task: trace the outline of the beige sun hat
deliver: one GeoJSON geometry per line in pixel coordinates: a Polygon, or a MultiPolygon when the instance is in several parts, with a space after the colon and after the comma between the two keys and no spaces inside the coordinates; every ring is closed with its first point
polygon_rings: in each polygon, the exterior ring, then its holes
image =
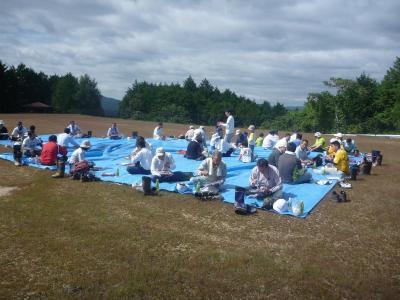
{"type": "Polygon", "coordinates": [[[90,148],[91,146],[91,142],[88,140],[84,140],[80,145],[81,148],[90,148]]]}
{"type": "Polygon", "coordinates": [[[320,137],[323,135],[319,132],[317,132],[313,135],[316,137],[320,137]]]}
{"type": "Polygon", "coordinates": [[[343,138],[343,134],[341,133],[337,133],[333,136],[339,138],[343,138]]]}
{"type": "Polygon", "coordinates": [[[156,155],[157,157],[161,157],[165,155],[165,151],[163,147],[160,147],[156,149],[156,155]]]}

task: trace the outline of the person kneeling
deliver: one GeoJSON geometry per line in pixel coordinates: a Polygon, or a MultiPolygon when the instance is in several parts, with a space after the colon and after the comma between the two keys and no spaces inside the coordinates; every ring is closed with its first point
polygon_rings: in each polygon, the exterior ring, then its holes
{"type": "Polygon", "coordinates": [[[278,170],[275,166],[269,165],[266,159],[261,158],[257,161],[257,165],[252,170],[249,180],[250,187],[248,192],[258,198],[264,199],[264,203],[263,207],[268,208],[272,207],[273,202],[283,197],[282,190],[282,183],[280,175],[278,170]]]}
{"type": "Polygon", "coordinates": [[[226,164],[222,160],[222,154],[219,150],[215,150],[210,158],[205,159],[201,164],[198,169],[198,176],[191,179],[191,180],[195,186],[201,188],[201,187],[206,188],[207,192],[218,193],[220,188],[223,184],[225,180],[227,173],[227,168],[226,164]]]}
{"type": "Polygon", "coordinates": [[[51,176],[54,178],[63,178],[65,173],[65,163],[67,159],[67,148],[57,144],[57,136],[53,135],[49,135],[48,143],[44,144],[41,154],[40,159],[42,165],[51,166],[57,165],[57,172],[51,176]]]}
{"type": "Polygon", "coordinates": [[[171,171],[176,168],[175,162],[171,154],[166,152],[162,147],[156,149],[156,154],[153,158],[151,163],[151,167],[152,181],[155,182],[158,180],[160,182],[172,182],[187,181],[192,176],[183,172],[178,171],[174,172],[171,171]]]}
{"type": "Polygon", "coordinates": [[[135,154],[131,157],[131,164],[127,166],[127,172],[131,174],[139,174],[150,175],[151,173],[150,168],[151,170],[152,156],[151,151],[146,147],[146,143],[144,138],[137,139],[135,154]]]}

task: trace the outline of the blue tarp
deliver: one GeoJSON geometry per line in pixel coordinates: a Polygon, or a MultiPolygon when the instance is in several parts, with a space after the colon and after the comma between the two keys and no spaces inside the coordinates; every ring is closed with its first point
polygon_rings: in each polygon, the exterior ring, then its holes
{"type": "MultiPolygon", "coordinates": [[[[127,172],[124,165],[130,161],[126,157],[134,150],[136,139],[111,140],[106,138],[100,138],[92,137],[90,140],[92,144],[92,148],[88,151],[86,156],[90,160],[95,162],[97,167],[101,167],[101,171],[97,171],[96,175],[104,181],[126,184],[141,182],[141,175],[132,175],[127,172]],[[114,173],[118,168],[120,176],[101,176],[103,172],[114,173]]],[[[294,185],[284,185],[283,190],[285,199],[294,198],[295,200],[304,202],[304,214],[298,217],[305,218],[312,210],[335,185],[338,180],[331,180],[331,183],[327,185],[319,185],[315,183],[311,183],[294,185]]],[[[252,169],[256,163],[245,163],[238,161],[238,153],[234,153],[231,157],[223,158],[228,167],[228,175],[222,193],[225,202],[230,203],[234,203],[234,194],[235,186],[239,186],[244,187],[248,186],[248,180],[252,169]]],[[[176,171],[193,172],[198,168],[200,162],[184,158],[178,151],[186,149],[188,142],[184,140],[170,139],[165,141],[146,139],[152,146],[153,151],[158,147],[163,147],[167,152],[171,152],[176,162],[176,171]]],[[[260,147],[255,147],[255,153],[260,157],[268,158],[272,150],[266,150],[260,147]]],[[[175,191],[176,183],[160,183],[160,189],[171,191],[175,191]]],[[[254,198],[246,198],[246,203],[260,208],[262,205],[262,201],[255,200],[254,198]]],[[[315,181],[322,179],[326,179],[326,175],[316,174],[309,170],[312,174],[315,181]]],[[[0,158],[12,161],[13,158],[11,153],[2,153],[0,158]]],[[[25,159],[25,163],[33,167],[44,168],[50,168],[46,166],[37,165],[25,159]]],[[[11,146],[10,141],[0,141],[0,145],[6,145],[11,146]]],[[[48,136],[40,136],[44,142],[48,140],[48,136]]],[[[68,155],[71,155],[73,148],[69,148],[68,155]]],[[[316,156],[317,154],[311,152],[311,156],[316,156]]],[[[293,215],[291,212],[287,212],[288,215],[293,215]]],[[[80,142],[81,138],[76,140],[80,142]]]]}

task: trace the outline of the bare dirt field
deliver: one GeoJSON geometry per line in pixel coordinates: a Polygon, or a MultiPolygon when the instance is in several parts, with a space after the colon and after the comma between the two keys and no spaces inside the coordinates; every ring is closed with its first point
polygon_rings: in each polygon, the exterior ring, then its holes
{"type": "MultiPolygon", "coordinates": [[[[0,188],[17,187],[0,197],[0,299],[23,298],[90,298],[172,298],[177,299],[224,298],[275,299],[280,298],[335,299],[339,298],[366,299],[398,299],[400,294],[400,175],[399,140],[368,137],[355,137],[360,151],[381,150],[384,156],[383,165],[373,169],[372,175],[359,177],[347,194],[351,202],[339,204],[325,198],[305,220],[264,212],[246,217],[235,215],[232,206],[216,202],[200,202],[190,196],[183,196],[166,192],[154,197],[144,197],[127,186],[99,182],[93,183],[82,183],[65,179],[58,180],[50,178],[51,172],[24,167],[16,168],[12,163],[0,160],[0,188]]],[[[11,115],[0,114],[10,131],[20,119],[27,126],[35,123],[39,134],[61,132],[70,119],[74,119],[84,131],[91,130],[97,135],[104,135],[113,119],[73,115],[41,115],[37,114],[11,115]]],[[[116,120],[122,132],[138,131],[141,135],[150,136],[156,123],[127,120],[116,120]]],[[[164,124],[167,135],[185,133],[187,126],[173,124],[164,124]]],[[[312,135],[305,135],[312,141],[312,135]]]]}

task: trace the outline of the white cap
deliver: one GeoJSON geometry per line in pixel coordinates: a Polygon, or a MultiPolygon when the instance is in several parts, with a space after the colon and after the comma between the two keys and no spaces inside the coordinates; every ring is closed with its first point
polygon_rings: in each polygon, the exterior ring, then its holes
{"type": "Polygon", "coordinates": [[[341,133],[336,133],[334,136],[338,138],[343,138],[343,134],[341,133]]]}
{"type": "Polygon", "coordinates": [[[89,140],[85,140],[81,142],[80,147],[83,148],[90,148],[91,146],[91,144],[89,140]]]}
{"type": "Polygon", "coordinates": [[[3,125],[4,125],[4,121],[2,120],[0,120],[0,124],[3,125]]]}
{"type": "Polygon", "coordinates": [[[287,147],[287,141],[283,139],[281,139],[275,144],[275,148],[287,147]]]}
{"type": "Polygon", "coordinates": [[[335,138],[331,138],[330,141],[330,143],[332,143],[336,141],[339,141],[335,138]]]}
{"type": "Polygon", "coordinates": [[[284,213],[288,211],[288,205],[286,200],[284,199],[279,199],[275,201],[273,205],[273,209],[279,213],[284,213]]]}
{"type": "Polygon", "coordinates": [[[163,156],[165,155],[165,151],[163,147],[160,147],[156,149],[156,156],[159,157],[163,156]]]}
{"type": "Polygon", "coordinates": [[[202,133],[203,132],[199,129],[195,129],[194,132],[194,137],[200,136],[202,133]]]}
{"type": "Polygon", "coordinates": [[[255,126],[254,125],[250,125],[248,128],[248,130],[255,130],[255,126]]]}
{"type": "Polygon", "coordinates": [[[190,129],[194,129],[194,126],[192,125],[188,128],[190,129]]]}
{"type": "Polygon", "coordinates": [[[317,132],[313,135],[316,137],[320,137],[323,135],[319,132],[317,132]]]}
{"type": "Polygon", "coordinates": [[[199,129],[204,130],[204,126],[200,126],[199,129]]]}
{"type": "Polygon", "coordinates": [[[239,135],[241,132],[241,130],[239,129],[236,130],[236,135],[239,135]]]}

